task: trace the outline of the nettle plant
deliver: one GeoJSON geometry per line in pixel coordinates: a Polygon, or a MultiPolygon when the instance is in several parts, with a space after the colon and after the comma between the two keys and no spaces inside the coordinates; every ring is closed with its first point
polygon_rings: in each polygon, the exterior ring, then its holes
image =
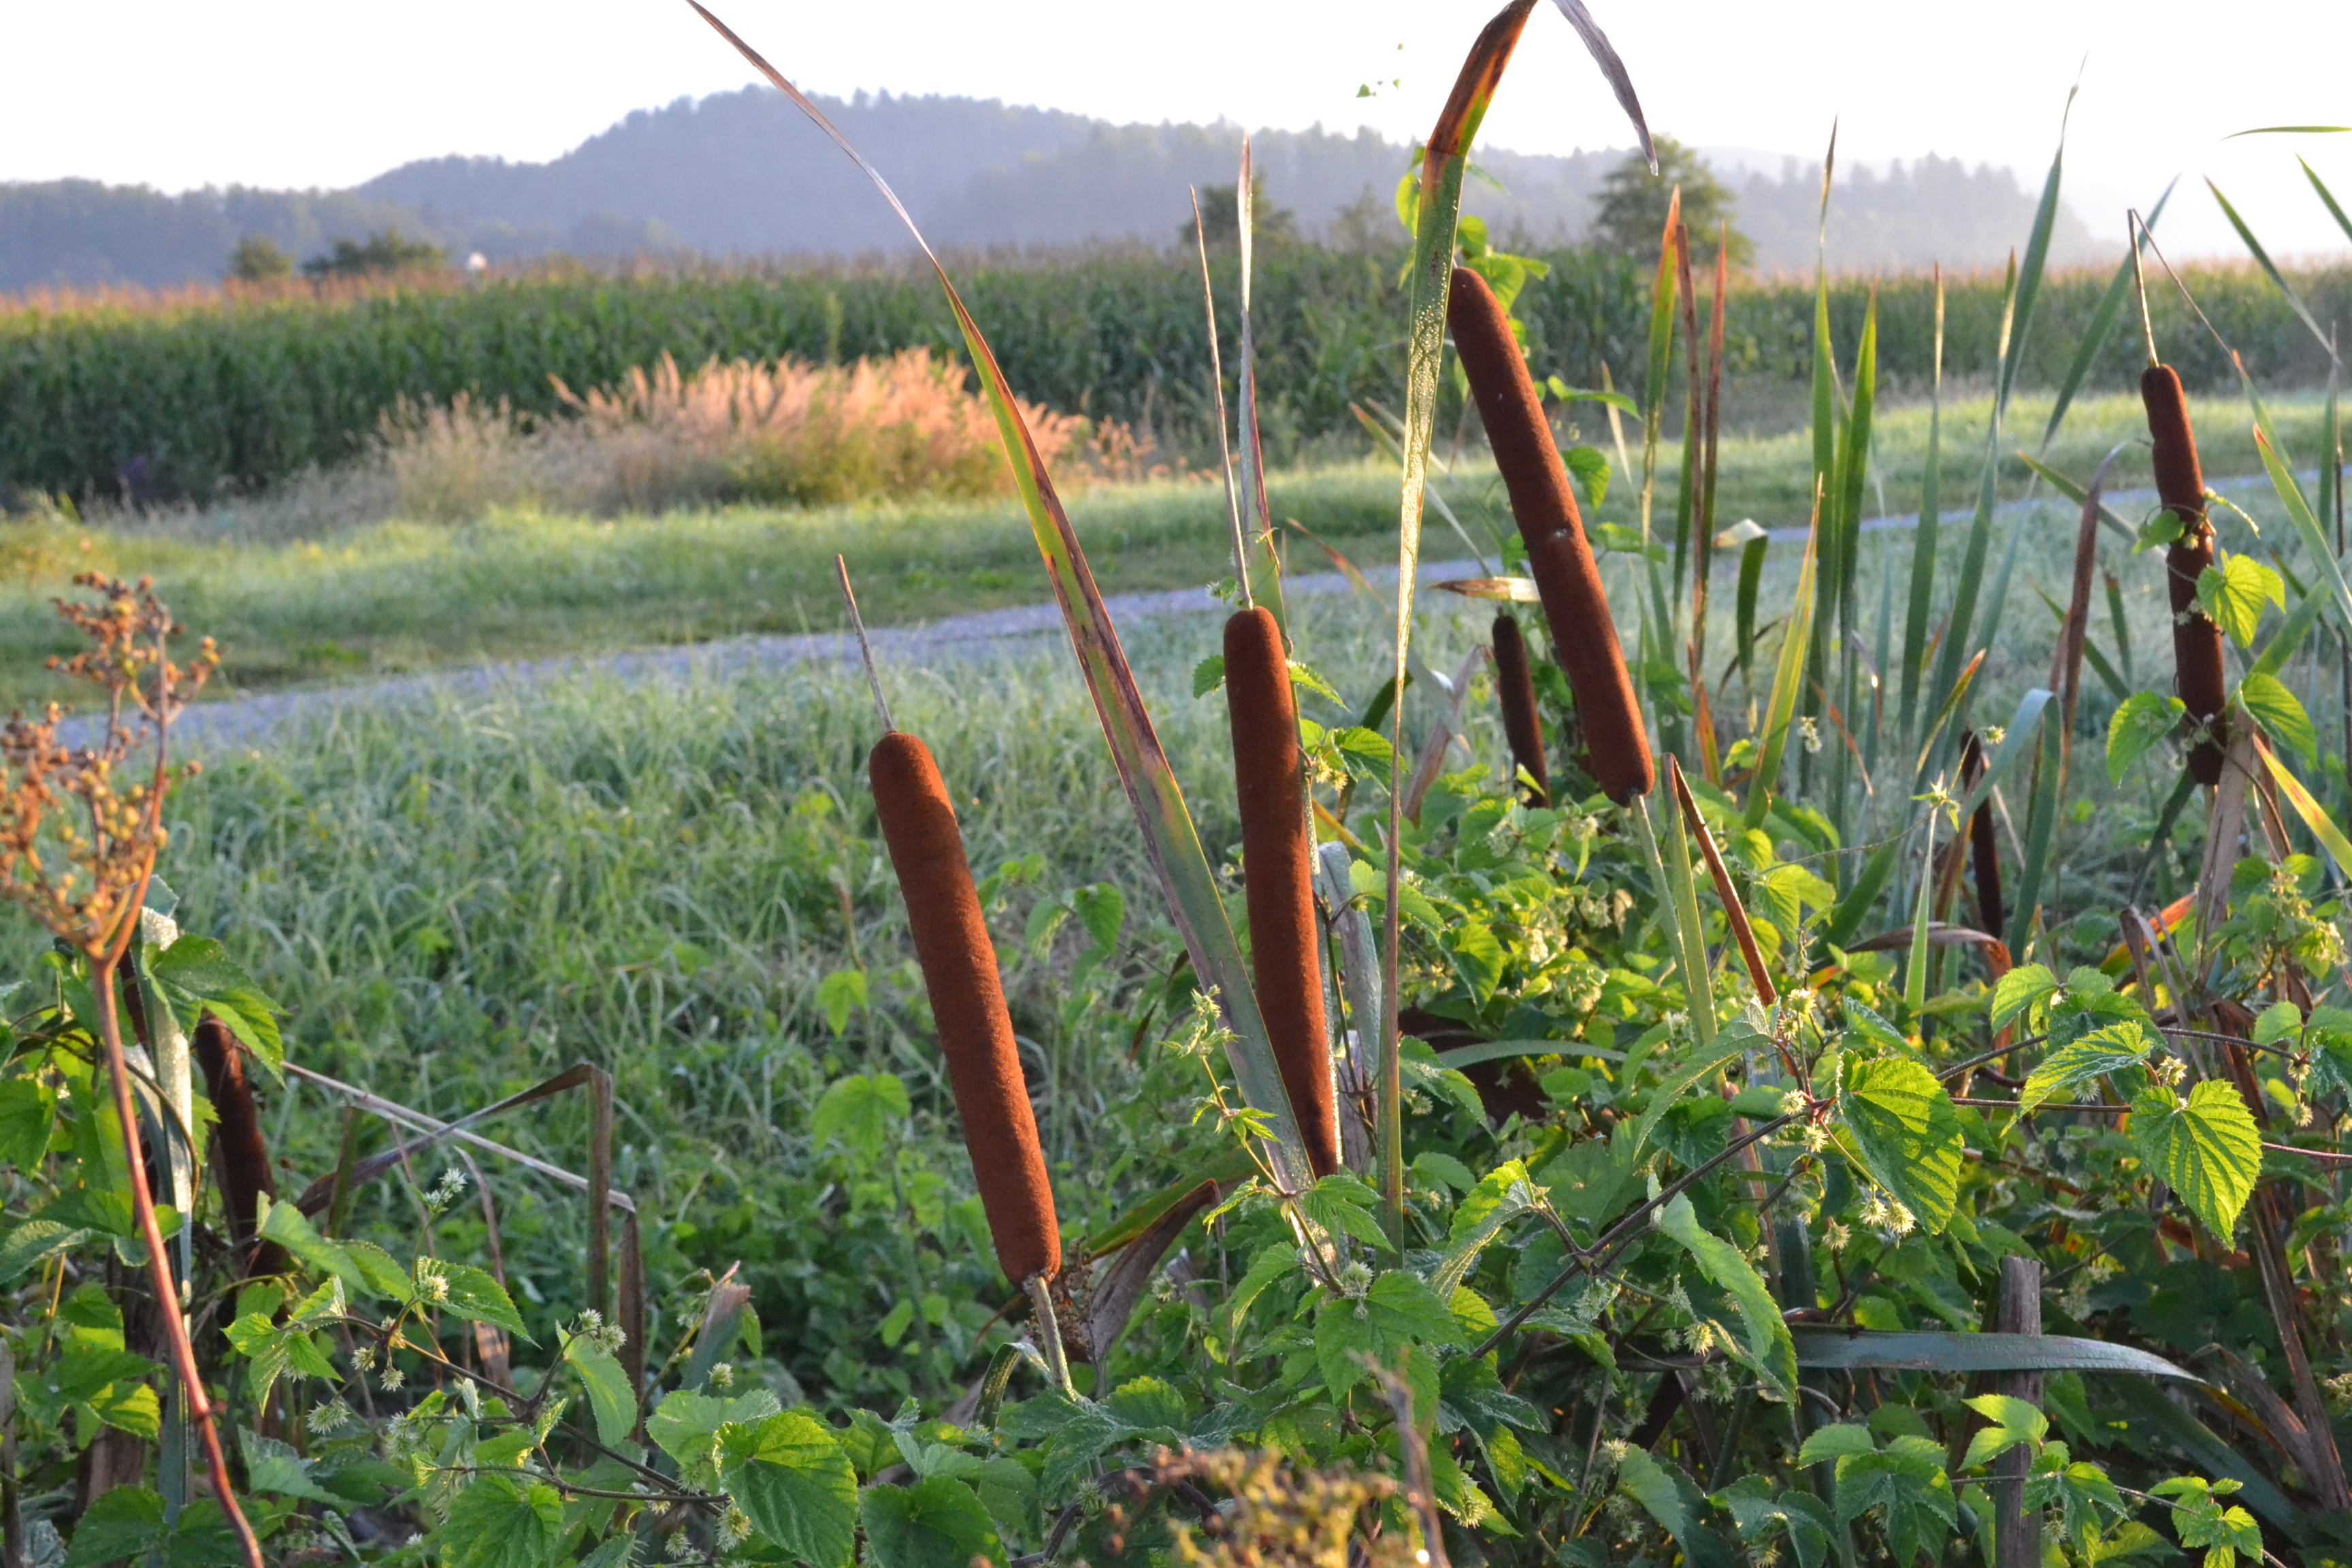
{"type": "MultiPolygon", "coordinates": [[[[1571,479],[1507,312],[1525,279],[1473,234],[1463,243],[1458,202],[1474,138],[1534,1],[1487,25],[1422,153],[1411,202],[1407,386],[1393,447],[1404,471],[1391,662],[1360,709],[1308,668],[1283,597],[1244,311],[1234,473],[1234,597],[1202,697],[1223,689],[1233,722],[1239,887],[1205,851],[1022,406],[942,268],[940,278],[1001,435],[1173,931],[1151,979],[1109,963],[1126,912],[1115,893],[1084,889],[1042,906],[1033,941],[1074,919],[1091,943],[1069,977],[1067,1005],[1132,1009],[1139,1039],[1172,995],[1180,1025],[1122,1113],[1133,1146],[1096,1193],[1055,1192],[998,967],[991,885],[972,874],[947,759],[890,721],[887,673],[866,657],[881,727],[869,763],[875,816],[908,918],[976,1194],[909,1149],[910,1096],[886,1072],[847,1075],[815,1107],[814,1132],[871,1278],[835,1281],[829,1310],[870,1304],[881,1366],[828,1361],[823,1405],[761,1375],[762,1331],[732,1272],[671,1283],[685,1310],[650,1312],[635,1203],[611,1186],[611,1080],[584,1064],[467,1120],[579,1089],[594,1126],[585,1173],[525,1162],[589,1197],[587,1300],[538,1342],[493,1253],[441,1257],[435,1226],[483,1196],[463,1128],[369,1101],[415,1132],[281,1198],[247,1075],[306,1072],[283,1058],[274,1007],[208,939],[180,933],[154,875],[168,786],[164,741],[210,654],[177,669],[145,587],[92,580],[75,671],[107,694],[92,743],[63,739],[55,715],[7,731],[0,880],[58,940],[9,1034],[0,1147],[12,1171],[0,1278],[18,1284],[0,1510],[10,1562],[562,1563],[1863,1563],[2352,1559],[2338,1411],[2352,1397],[2352,1286],[2342,1256],[2352,1012],[2327,866],[2296,847],[2296,822],[2342,875],[2352,847],[2271,742],[2305,752],[2313,731],[2289,683],[2298,643],[2351,593],[2284,461],[2273,468],[2308,543],[2313,584],[2234,689],[2220,654],[2284,594],[2217,554],[2177,382],[2151,372],[2179,696],[2120,694],[2107,751],[2116,775],[2180,763],[2150,860],[2168,875],[2172,828],[2201,785],[2207,847],[2188,897],[2117,922],[2060,919],[2052,847],[2066,817],[2098,483],[2050,686],[2029,690],[2010,724],[1962,732],[1999,614],[1976,619],[1999,451],[1990,445],[1955,604],[1930,637],[1932,528],[1898,655],[1886,605],[1873,658],[1858,606],[1856,544],[1867,468],[1875,325],[1843,400],[1824,305],[1817,331],[1816,512],[1776,655],[1744,733],[1717,717],[1737,708],[1703,656],[1725,274],[1704,332],[1679,217],[1669,218],[1657,276],[1642,424],[1641,527],[1606,536],[1632,557],[1640,638],[1623,648],[1571,479]],[[1421,512],[1448,339],[1500,470],[1501,572],[1457,590],[1532,607],[1448,680],[1414,648],[1421,512]],[[1660,435],[1679,334],[1693,431],[1672,542],[1651,539],[1660,435]],[[391,1180],[415,1206],[422,1241],[354,1235],[349,1196],[391,1180]],[[1501,710],[1502,765],[1454,766],[1490,689],[1501,710]],[[2023,784],[2017,881],[2002,889],[1999,786],[2023,784]],[[1003,1289],[950,1293],[984,1246],[1003,1289]]],[[[1726,531],[1741,552],[1734,668],[1746,685],[1759,640],[1759,531],[1726,531]]],[[[2002,399],[2030,323],[2054,183],[2003,326],[2002,399]]],[[[1561,1],[1646,142],[1630,81],[1575,0],[1561,1]]],[[[714,18],[708,19],[847,151],[816,108],[714,18]]],[[[829,983],[835,1029],[867,1000],[860,981],[829,983]]]]}

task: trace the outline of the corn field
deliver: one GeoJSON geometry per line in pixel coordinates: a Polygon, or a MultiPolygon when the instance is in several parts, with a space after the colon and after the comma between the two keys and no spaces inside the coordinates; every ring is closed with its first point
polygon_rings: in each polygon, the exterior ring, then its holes
{"type": "MultiPolygon", "coordinates": [[[[554,417],[564,408],[556,381],[581,391],[615,385],[660,361],[803,359],[830,364],[924,346],[954,357],[957,331],[926,277],[895,268],[602,276],[568,271],[473,284],[412,279],[383,286],[36,298],[0,310],[0,499],[29,492],[142,500],[246,491],[358,455],[395,404],[506,403],[521,415],[554,417]]],[[[1198,458],[1214,447],[1207,331],[1189,257],[1132,252],[967,268],[969,302],[1025,397],[1068,415],[1110,419],[1198,458]]],[[[1258,258],[1253,306],[1265,383],[1258,420],[1276,461],[1356,434],[1349,404],[1391,397],[1399,313],[1398,256],[1293,245],[1258,258]]],[[[1593,388],[1607,366],[1616,384],[1641,392],[1651,291],[1647,268],[1591,250],[1538,250],[1549,271],[1516,303],[1536,374],[1593,388]]],[[[2268,280],[2251,268],[2205,265],[2183,274],[2216,325],[2269,385],[2315,385],[2325,359],[2268,280]]],[[[1815,300],[1811,279],[1736,279],[1726,328],[1726,373],[1793,388],[1811,374],[1815,300]]],[[[1850,343],[1876,290],[1882,375],[1891,390],[1923,387],[1931,374],[1934,284],[1927,276],[1832,280],[1832,334],[1850,343]]],[[[2017,384],[2029,389],[2057,384],[2108,281],[2104,269],[2048,277],[2017,384]]],[[[1948,378],[1982,378],[1991,371],[2002,280],[1991,274],[1947,279],[1948,378]]],[[[2296,276],[2320,321],[2352,319],[2352,267],[2296,276]]],[[[2184,331],[2180,372],[2192,391],[2225,388],[2232,373],[2201,333],[2184,331]]],[[[2116,341],[2094,369],[2091,386],[2122,390],[2134,374],[2128,343],[2116,341]]],[[[1238,331],[1229,261],[1219,263],[1222,331],[1238,331]]],[[[2188,325],[2170,292],[2154,300],[2159,324],[2188,325]]]]}

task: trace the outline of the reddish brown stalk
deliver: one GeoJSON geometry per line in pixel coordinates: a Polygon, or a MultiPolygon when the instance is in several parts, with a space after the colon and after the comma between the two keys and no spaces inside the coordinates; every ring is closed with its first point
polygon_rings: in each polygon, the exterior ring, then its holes
{"type": "Polygon", "coordinates": [[[1514,616],[1507,609],[1498,612],[1493,626],[1492,647],[1496,670],[1496,693],[1504,728],[1517,772],[1533,781],[1521,786],[1526,804],[1538,807],[1549,805],[1549,778],[1542,726],[1533,686],[1531,668],[1523,634],[1514,616]]]}
{"type": "Polygon", "coordinates": [[[1728,925],[1738,946],[1759,1000],[1769,1007],[1779,997],[1749,921],[1719,850],[1699,810],[1677,759],[1669,756],[1669,773],[1673,790],[1688,830],[1697,841],[1728,925]]]}
{"type": "Polygon", "coordinates": [[[1318,1178],[1339,1170],[1339,1143],[1313,889],[1314,859],[1293,689],[1280,626],[1262,605],[1234,613],[1224,628],[1225,686],[1231,723],[1255,986],[1281,1076],[1313,1172],[1318,1178]]]}
{"type": "Polygon", "coordinates": [[[2168,592],[2172,614],[2178,694],[2186,706],[2188,721],[2201,732],[2189,757],[2189,772],[2198,784],[2219,784],[2226,745],[2223,714],[2226,683],[2221,628],[2197,606],[2197,587],[2201,573],[2214,564],[2213,531],[2206,512],[2201,469],[2181,383],[2171,367],[2157,363],[2142,373],[2141,389],[2153,446],[2153,464],[2160,500],[2181,522],[2181,533],[2167,552],[2168,592]]]}
{"type": "Polygon", "coordinates": [[[1466,268],[1456,268],[1449,297],[1449,324],[1525,543],[1557,657],[1568,676],[1592,776],[1621,805],[1654,788],[1655,773],[1649,743],[1601,581],[1559,453],[1504,310],[1483,279],[1466,268]]]}
{"type": "Polygon", "coordinates": [[[231,1234],[240,1247],[253,1247],[246,1273],[263,1278],[285,1272],[291,1265],[284,1250],[272,1241],[253,1246],[259,1195],[278,1195],[256,1102],[241,1047],[227,1026],[215,1016],[205,1014],[195,1031],[193,1045],[206,1081],[206,1093],[218,1119],[211,1143],[231,1234]]]}
{"type": "Polygon", "coordinates": [[[1001,1267],[1014,1285],[1058,1275],[1063,1256],[1051,1188],[992,944],[948,793],[928,748],[912,736],[893,730],[876,743],[868,761],[877,814],[905,900],[967,1145],[1001,1267]]]}

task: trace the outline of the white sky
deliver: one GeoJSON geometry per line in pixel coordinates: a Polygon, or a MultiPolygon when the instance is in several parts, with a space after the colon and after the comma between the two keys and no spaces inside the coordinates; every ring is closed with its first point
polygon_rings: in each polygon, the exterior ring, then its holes
{"type": "MultiPolygon", "coordinates": [[[[2031,189],[2047,165],[2066,88],[2087,56],[2070,147],[2068,199],[2087,223],[2121,241],[2123,206],[2150,202],[2174,173],[2190,174],[2158,235],[2177,254],[2233,250],[2236,245],[2196,175],[2215,177],[2277,255],[2347,249],[2294,164],[2299,152],[2352,204],[2352,135],[2221,140],[2252,124],[2352,122],[2344,62],[2352,30],[2339,0],[2260,0],[2216,13],[2208,0],[1981,0],[1963,8],[1906,1],[1591,0],[1634,77],[1654,126],[1690,142],[1815,154],[1838,116],[1843,157],[1874,159],[1938,153],[2013,165],[2031,189]]],[[[0,0],[0,181],[79,175],[177,190],[207,184],[345,186],[413,158],[452,153],[548,159],[634,109],[744,84],[750,73],[679,0],[0,0]]],[[[720,14],[807,89],[971,94],[1129,121],[1232,119],[1253,126],[1370,125],[1401,140],[1427,128],[1489,0],[1360,0],[1347,6],[1292,0],[1192,0],[1181,7],[1076,0],[901,0],[890,6],[825,0],[722,0],[720,14]],[[1401,77],[1403,87],[1360,100],[1360,83],[1401,77]]],[[[1536,14],[1485,133],[1489,143],[1533,153],[1627,143],[1626,126],[1563,19],[1547,5],[1536,14]]]]}

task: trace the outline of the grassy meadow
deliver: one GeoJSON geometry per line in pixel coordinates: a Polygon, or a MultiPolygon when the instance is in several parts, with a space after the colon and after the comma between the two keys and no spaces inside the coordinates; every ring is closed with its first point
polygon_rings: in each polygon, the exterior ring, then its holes
{"type": "MultiPolygon", "coordinates": [[[[0,526],[0,707],[72,695],[40,663],[67,647],[47,602],[72,572],[96,566],[153,578],[187,625],[218,639],[226,663],[210,696],[506,660],[705,642],[750,634],[837,629],[845,623],[829,566],[836,551],[849,557],[868,617],[887,625],[1040,601],[1048,595],[1025,521],[1011,500],[916,500],[811,508],[723,507],[602,518],[506,505],[463,523],[352,520],[331,478],[281,498],[139,514],[47,515],[0,526]]],[[[1231,573],[1222,487],[1198,478],[1088,486],[1072,492],[1069,507],[1106,591],[1200,586],[1231,573]]],[[[1296,519],[1368,568],[1394,560],[1395,470],[1365,460],[1276,474],[1270,490],[1276,519],[1296,519]]],[[[1718,525],[1749,516],[1771,528],[1802,528],[1808,516],[1810,437],[1802,432],[1728,435],[1722,443],[1718,525]]],[[[2048,462],[2083,480],[2118,446],[2110,489],[2148,485],[2144,420],[2135,395],[2079,398],[2049,448],[2048,462]]],[[[1928,410],[1915,404],[1881,412],[1866,514],[1917,510],[1928,438],[1928,410]]],[[[1492,469],[1473,444],[1439,488],[1488,559],[1511,526],[1492,469]]],[[[1979,395],[1948,404],[1941,433],[1945,513],[1969,506],[1990,401],[1979,395]]],[[[2260,472],[2242,403],[2216,396],[2193,404],[2210,476],[2260,472]]],[[[1582,405],[1573,437],[1610,453],[1612,478],[1593,521],[1636,526],[1639,494],[1617,462],[1608,426],[1582,405]]],[[[2270,405],[2290,453],[2312,462],[2322,405],[2316,395],[2284,395],[2270,405]]],[[[2049,402],[2021,396],[2008,423],[2004,449],[2038,449],[2049,402]]],[[[1666,443],[1653,525],[1671,537],[1680,449],[1666,443]]],[[[1464,542],[1433,515],[1425,549],[1435,559],[1462,558],[1464,542]]],[[[2013,458],[2004,468],[2003,498],[2027,495],[2032,476],[2013,458]]],[[[1294,535],[1293,569],[1327,569],[1321,551],[1294,535]]],[[[2071,551],[2073,520],[2053,522],[2053,550],[2071,551]]],[[[2265,489],[2247,504],[2260,520],[2278,515],[2265,489]]]]}

